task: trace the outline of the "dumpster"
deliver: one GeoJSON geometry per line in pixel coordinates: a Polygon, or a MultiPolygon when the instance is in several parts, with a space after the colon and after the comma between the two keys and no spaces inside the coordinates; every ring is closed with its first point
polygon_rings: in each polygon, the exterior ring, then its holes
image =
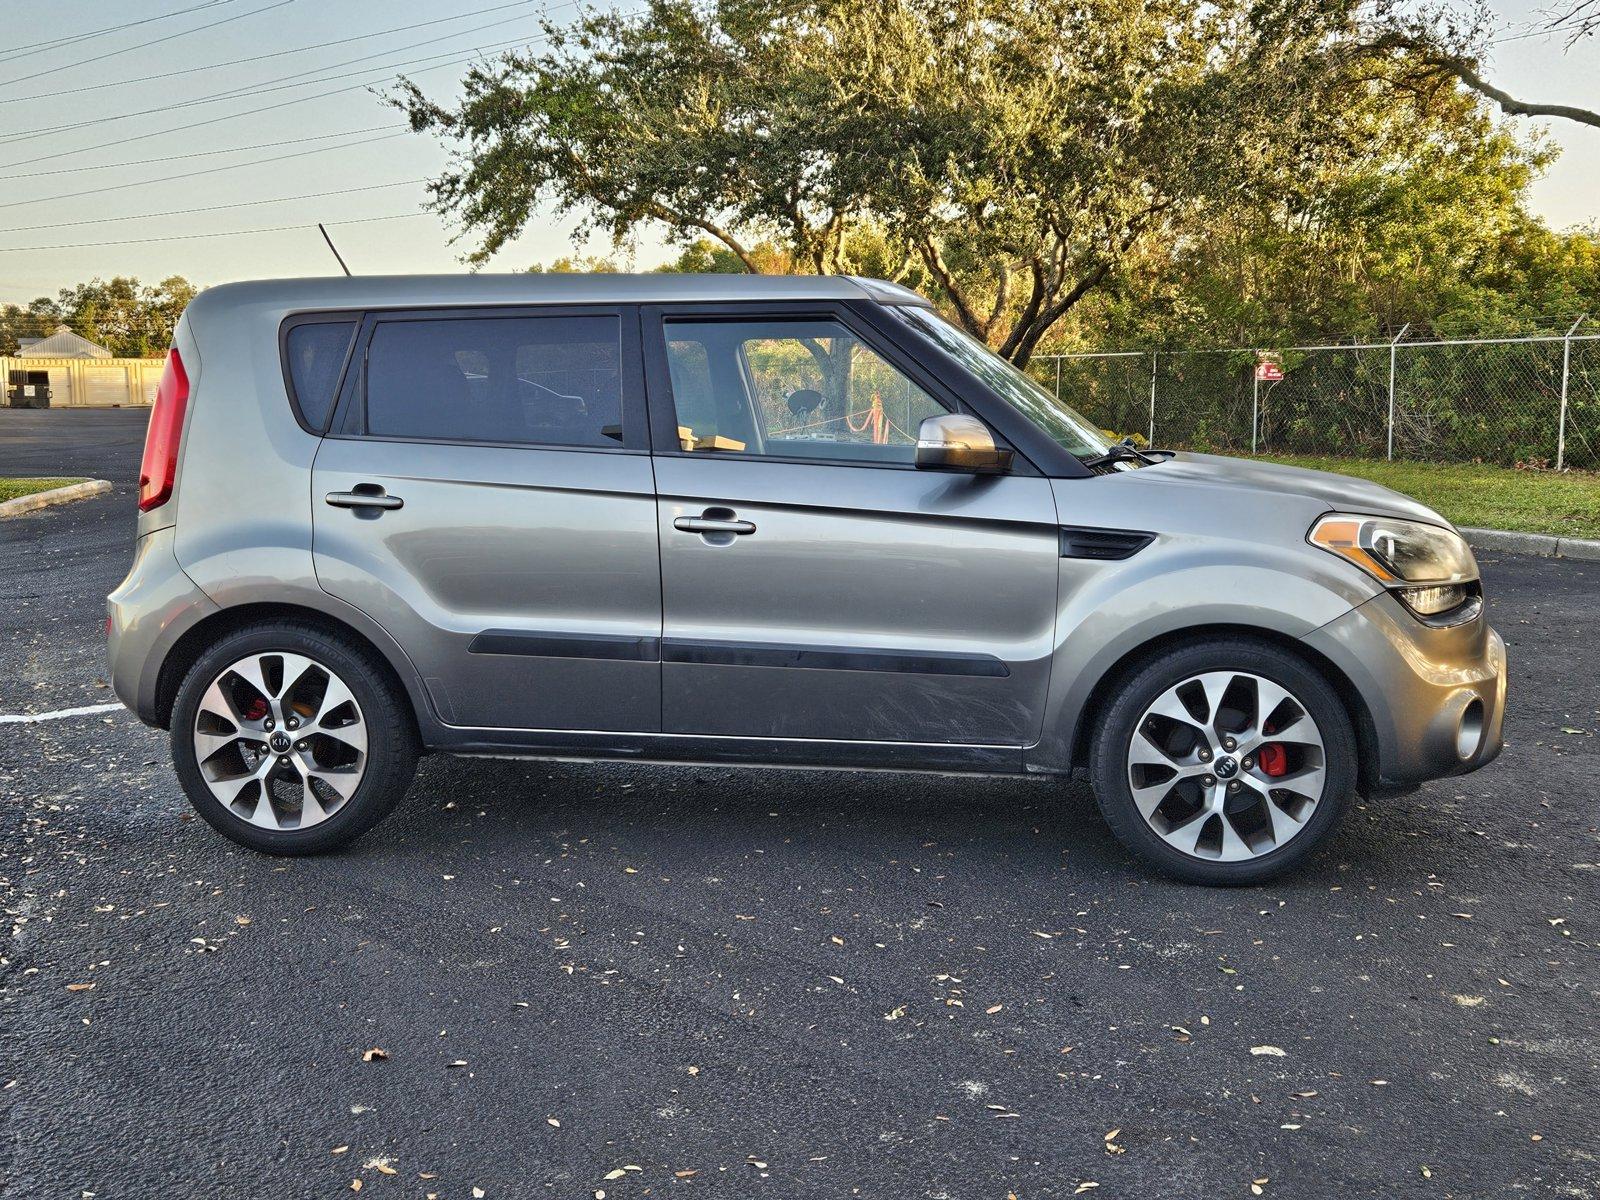
{"type": "Polygon", "coordinates": [[[48,371],[13,371],[9,373],[9,384],[7,390],[7,404],[14,408],[50,408],[51,390],[48,371]]]}

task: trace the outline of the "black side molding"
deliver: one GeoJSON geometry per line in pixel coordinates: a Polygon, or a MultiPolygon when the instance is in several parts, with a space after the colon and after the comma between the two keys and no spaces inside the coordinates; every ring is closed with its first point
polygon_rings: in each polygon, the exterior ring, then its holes
{"type": "Polygon", "coordinates": [[[1126,560],[1154,541],[1155,534],[1141,531],[1066,526],[1061,529],[1061,557],[1100,560],[1126,560]]]}
{"type": "Polygon", "coordinates": [[[621,635],[602,635],[539,633],[490,629],[477,634],[468,645],[468,653],[545,657],[599,659],[631,661],[659,661],[659,639],[651,637],[633,637],[621,635]]]}
{"type": "Polygon", "coordinates": [[[930,651],[731,642],[710,640],[530,632],[490,629],[477,634],[468,645],[468,653],[555,658],[572,658],[692,664],[903,673],[1008,678],[1008,665],[993,655],[930,651]]]}
{"type": "Polygon", "coordinates": [[[662,640],[663,662],[700,664],[995,677],[1007,677],[1010,671],[1003,661],[991,655],[945,652],[724,642],[668,638],[662,640]]]}

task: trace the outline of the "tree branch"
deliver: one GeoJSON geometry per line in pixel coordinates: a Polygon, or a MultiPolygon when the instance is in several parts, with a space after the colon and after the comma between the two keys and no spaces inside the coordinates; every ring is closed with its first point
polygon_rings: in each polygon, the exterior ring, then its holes
{"type": "Polygon", "coordinates": [[[1600,128],[1600,112],[1576,106],[1532,102],[1520,100],[1485,80],[1479,72],[1476,60],[1446,52],[1420,39],[1394,31],[1369,44],[1368,49],[1380,52],[1395,49],[1407,51],[1428,67],[1451,76],[1469,89],[1493,101],[1507,114],[1534,117],[1556,117],[1600,128]]]}
{"type": "Polygon", "coordinates": [[[716,238],[729,248],[740,260],[750,274],[763,274],[762,269],[745,247],[727,231],[707,219],[693,216],[676,211],[656,201],[651,200],[644,203],[643,208],[650,215],[668,224],[676,223],[698,228],[716,238]]]}
{"type": "Polygon", "coordinates": [[[983,325],[944,259],[931,235],[923,234],[918,241],[918,247],[924,261],[956,308],[958,315],[968,332],[979,338],[984,338],[983,325]]]}
{"type": "Polygon", "coordinates": [[[1038,258],[1034,257],[1029,263],[1030,291],[1023,309],[1015,320],[1007,337],[997,352],[1002,356],[1010,359],[1023,338],[1031,327],[1053,285],[1047,278],[1038,258]]]}
{"type": "Polygon", "coordinates": [[[1519,100],[1483,79],[1467,61],[1443,55],[1430,55],[1425,58],[1430,64],[1454,76],[1468,88],[1496,102],[1504,112],[1513,115],[1539,117],[1557,117],[1600,128],[1600,112],[1569,105],[1536,103],[1519,100]]]}
{"type": "MultiPolygon", "coordinates": [[[[685,214],[653,199],[643,199],[639,205],[639,211],[669,225],[677,224],[698,228],[719,240],[737,256],[750,274],[763,274],[762,270],[749,251],[730,233],[708,219],[685,214]]],[[[585,183],[590,203],[599,207],[606,206],[605,191],[587,168],[582,158],[571,146],[563,145],[561,149],[575,175],[585,183]]]]}
{"type": "Polygon", "coordinates": [[[1018,339],[1010,359],[1019,369],[1026,367],[1040,341],[1053,325],[1087,294],[1101,283],[1110,271],[1110,264],[1103,262],[1098,264],[1078,281],[1073,287],[1057,300],[1041,310],[1036,319],[1032,321],[1024,335],[1018,339]]]}
{"type": "Polygon", "coordinates": [[[986,332],[994,327],[1003,314],[1009,298],[1011,277],[1010,265],[1002,259],[998,266],[994,302],[991,307],[990,314],[985,323],[986,332]]]}

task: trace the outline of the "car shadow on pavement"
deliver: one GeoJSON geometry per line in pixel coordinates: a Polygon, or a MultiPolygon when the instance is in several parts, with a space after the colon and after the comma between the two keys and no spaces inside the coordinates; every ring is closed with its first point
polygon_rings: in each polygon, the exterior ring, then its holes
{"type": "MultiPolygon", "coordinates": [[[[634,857],[701,864],[766,855],[778,847],[819,871],[867,872],[900,857],[938,849],[1038,883],[1051,879],[1152,882],[1157,878],[1125,852],[1104,825],[1086,782],[1058,777],[1017,778],[906,773],[468,759],[438,756],[425,759],[400,810],[352,851],[425,857],[466,845],[487,858],[516,857],[582,842],[628,850],[634,857]]],[[[1448,783],[1412,796],[1368,802],[1358,797],[1346,825],[1304,866],[1266,885],[1275,892],[1326,892],[1330,886],[1414,879],[1422,847],[1471,836],[1462,834],[1461,804],[1439,797],[1448,783]]],[[[1180,894],[1207,890],[1160,880],[1180,894]]]]}

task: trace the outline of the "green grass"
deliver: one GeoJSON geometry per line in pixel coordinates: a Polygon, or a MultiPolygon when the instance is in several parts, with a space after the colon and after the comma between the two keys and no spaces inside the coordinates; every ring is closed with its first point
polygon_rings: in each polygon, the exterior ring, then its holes
{"type": "Polygon", "coordinates": [[[1474,464],[1440,464],[1331,457],[1272,457],[1273,461],[1364,478],[1402,492],[1433,508],[1457,525],[1538,533],[1600,540],[1600,473],[1521,470],[1474,464]]]}
{"type": "Polygon", "coordinates": [[[20,478],[0,477],[0,502],[82,481],[80,478],[20,478]]]}

